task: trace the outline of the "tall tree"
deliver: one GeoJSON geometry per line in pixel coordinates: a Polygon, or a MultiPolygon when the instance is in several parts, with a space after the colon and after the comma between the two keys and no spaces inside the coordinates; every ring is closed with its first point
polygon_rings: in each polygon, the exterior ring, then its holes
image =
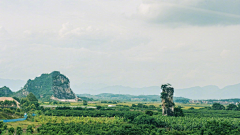
{"type": "Polygon", "coordinates": [[[174,116],[174,105],[173,98],[174,88],[170,86],[172,85],[168,83],[169,84],[164,84],[161,86],[162,92],[161,92],[162,108],[162,115],[169,116],[174,116]]]}
{"type": "Polygon", "coordinates": [[[37,101],[38,103],[38,100],[33,93],[30,92],[27,96],[27,99],[30,101],[37,101]]]}
{"type": "Polygon", "coordinates": [[[225,107],[219,103],[215,103],[212,105],[212,109],[215,110],[225,110],[225,107]]]}

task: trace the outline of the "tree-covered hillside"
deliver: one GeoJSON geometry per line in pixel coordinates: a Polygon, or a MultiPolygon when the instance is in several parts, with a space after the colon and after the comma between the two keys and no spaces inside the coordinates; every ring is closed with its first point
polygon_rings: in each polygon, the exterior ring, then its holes
{"type": "Polygon", "coordinates": [[[0,88],[0,97],[8,97],[12,95],[13,93],[8,87],[4,86],[5,87],[0,88]]]}
{"type": "Polygon", "coordinates": [[[70,87],[70,83],[69,79],[58,71],[55,71],[49,74],[43,74],[39,77],[34,78],[36,79],[31,80],[29,79],[23,88],[17,92],[16,92],[15,96],[20,97],[26,97],[29,93],[33,93],[38,99],[45,100],[49,100],[52,96],[59,99],[73,99],[76,97],[70,87]]]}

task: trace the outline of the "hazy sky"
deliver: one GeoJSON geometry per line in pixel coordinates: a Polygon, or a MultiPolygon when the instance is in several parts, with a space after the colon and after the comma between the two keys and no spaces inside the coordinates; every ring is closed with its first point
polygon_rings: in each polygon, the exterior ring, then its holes
{"type": "Polygon", "coordinates": [[[103,83],[109,85],[121,85],[134,87],[159,86],[163,83],[171,83],[176,89],[194,86],[216,85],[222,87],[226,85],[240,83],[240,0],[0,0],[0,78],[9,79],[16,79],[27,80],[35,77],[43,73],[47,73],[57,70],[69,77],[72,85],[84,83],[103,83]]]}

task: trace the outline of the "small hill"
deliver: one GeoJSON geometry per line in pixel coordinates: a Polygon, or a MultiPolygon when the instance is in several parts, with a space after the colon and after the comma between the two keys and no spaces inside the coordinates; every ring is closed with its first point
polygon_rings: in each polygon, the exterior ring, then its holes
{"type": "Polygon", "coordinates": [[[52,96],[52,98],[61,99],[75,99],[76,97],[70,87],[70,83],[69,79],[58,71],[53,71],[52,73],[48,74],[43,74],[39,77],[34,78],[36,79],[31,80],[29,79],[23,88],[17,92],[16,92],[15,96],[20,97],[26,97],[31,91],[38,99],[45,100],[49,100],[52,96]]]}
{"type": "Polygon", "coordinates": [[[22,80],[7,79],[0,78],[0,87],[5,86],[9,87],[13,92],[15,91],[19,91],[17,90],[21,89],[21,87],[27,82],[22,80]]]}
{"type": "Polygon", "coordinates": [[[13,93],[8,87],[4,86],[5,87],[0,88],[0,97],[8,97],[12,95],[13,93]]]}

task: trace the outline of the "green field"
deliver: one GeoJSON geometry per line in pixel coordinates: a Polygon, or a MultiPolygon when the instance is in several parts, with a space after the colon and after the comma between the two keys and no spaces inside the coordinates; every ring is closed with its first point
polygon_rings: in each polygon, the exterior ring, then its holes
{"type": "MultiPolygon", "coordinates": [[[[14,122],[4,123],[7,125],[7,129],[1,134],[9,134],[8,131],[12,126],[15,130],[19,127],[23,130],[23,134],[30,134],[29,129],[31,129],[33,134],[112,134],[117,134],[121,135],[130,134],[170,134],[174,135],[181,134],[211,134],[215,135],[222,134],[222,135],[229,134],[236,134],[240,133],[240,111],[224,110],[213,110],[209,104],[188,104],[176,103],[174,106],[181,107],[185,116],[183,117],[176,117],[162,116],[161,103],[159,102],[149,102],[145,101],[137,102],[119,102],[116,104],[106,103],[102,103],[99,101],[95,101],[95,103],[91,102],[84,106],[82,102],[72,103],[50,104],[46,102],[40,105],[51,105],[56,107],[47,107],[29,111],[29,113],[34,112],[39,115],[34,117],[30,116],[27,120],[19,122],[14,122]],[[116,107],[106,107],[111,104],[112,105],[116,105],[116,107]],[[85,108],[87,107],[96,107],[94,108],[85,108]]],[[[4,113],[2,109],[0,113],[4,113]]],[[[14,113],[14,108],[11,112],[14,113]]],[[[9,117],[5,119],[11,118],[9,117]]]]}

